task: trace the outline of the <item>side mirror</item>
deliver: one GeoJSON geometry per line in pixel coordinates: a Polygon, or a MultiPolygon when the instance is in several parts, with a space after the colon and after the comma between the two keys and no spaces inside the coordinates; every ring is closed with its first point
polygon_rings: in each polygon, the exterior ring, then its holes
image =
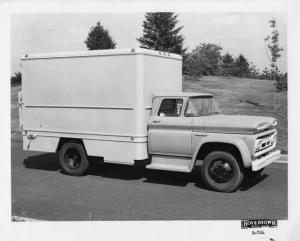
{"type": "Polygon", "coordinates": [[[193,111],[191,109],[187,109],[185,115],[187,117],[191,117],[195,116],[195,114],[191,112],[193,111]]]}

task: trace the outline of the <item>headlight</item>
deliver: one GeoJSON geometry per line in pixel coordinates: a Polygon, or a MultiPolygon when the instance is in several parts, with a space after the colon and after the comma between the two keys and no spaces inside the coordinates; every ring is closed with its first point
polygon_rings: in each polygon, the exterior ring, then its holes
{"type": "Polygon", "coordinates": [[[261,144],[263,140],[261,139],[259,139],[255,141],[255,152],[261,149],[261,144]]]}
{"type": "Polygon", "coordinates": [[[263,122],[259,124],[258,124],[256,128],[256,130],[261,131],[259,130],[263,130],[269,127],[269,124],[267,122],[263,122]]]}
{"type": "Polygon", "coordinates": [[[277,119],[273,120],[272,125],[273,127],[277,126],[277,120],[275,120],[277,119]]]}

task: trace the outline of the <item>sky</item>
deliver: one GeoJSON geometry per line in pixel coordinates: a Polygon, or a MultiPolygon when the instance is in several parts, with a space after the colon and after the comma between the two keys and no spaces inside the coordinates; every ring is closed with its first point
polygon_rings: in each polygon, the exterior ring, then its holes
{"type": "MultiPolygon", "coordinates": [[[[85,40],[91,27],[95,25],[98,21],[108,29],[112,37],[117,44],[116,48],[129,48],[138,47],[137,38],[142,36],[142,23],[144,19],[144,13],[134,12],[135,13],[101,13],[97,14],[93,13],[89,14],[85,13],[39,14],[15,14],[11,15],[11,74],[20,71],[20,58],[23,54],[30,53],[38,53],[70,51],[86,50],[85,40]]],[[[184,46],[188,48],[188,51],[192,51],[195,47],[201,43],[214,43],[219,45],[223,48],[222,53],[228,52],[235,57],[241,53],[251,62],[252,62],[261,70],[270,64],[267,54],[264,38],[271,32],[268,21],[272,18],[276,19],[280,34],[279,38],[280,46],[284,48],[282,55],[278,62],[279,69],[283,72],[287,72],[287,28],[286,15],[283,13],[261,12],[221,13],[195,12],[191,13],[184,12],[179,14],[178,19],[178,26],[183,26],[181,33],[185,37],[184,46]]]]}

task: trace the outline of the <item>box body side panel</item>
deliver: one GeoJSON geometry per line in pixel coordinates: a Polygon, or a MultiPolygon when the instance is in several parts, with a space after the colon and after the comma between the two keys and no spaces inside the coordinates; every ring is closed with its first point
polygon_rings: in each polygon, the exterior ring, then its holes
{"type": "Polygon", "coordinates": [[[34,133],[38,136],[29,143],[28,137],[24,136],[24,149],[51,152],[55,151],[60,137],[83,139],[85,145],[89,155],[103,156],[105,160],[119,162],[130,163],[134,160],[139,160],[148,158],[147,145],[147,126],[151,110],[153,96],[155,92],[166,91],[180,91],[182,86],[181,77],[181,60],[141,54],[130,55],[98,56],[59,58],[22,60],[23,94],[23,106],[22,113],[23,135],[34,133]]]}
{"type": "Polygon", "coordinates": [[[135,127],[136,101],[134,93],[136,90],[136,77],[134,56],[128,55],[120,56],[104,56],[73,58],[39,59],[27,60],[23,61],[23,73],[24,77],[23,86],[23,100],[24,104],[23,117],[24,130],[34,130],[56,132],[64,131],[69,132],[105,133],[117,135],[135,135],[135,127]]]}
{"type": "Polygon", "coordinates": [[[24,103],[29,106],[34,105],[76,106],[86,106],[129,107],[135,104],[135,95],[131,94],[136,91],[135,86],[135,56],[127,55],[121,56],[106,56],[67,58],[40,59],[26,60],[22,62],[22,74],[24,75],[23,92],[24,103]]]}
{"type": "Polygon", "coordinates": [[[24,125],[23,129],[29,131],[37,131],[45,133],[50,133],[54,132],[63,133],[96,135],[129,136],[136,136],[135,132],[134,119],[132,118],[135,114],[135,110],[123,110],[101,109],[77,108],[56,108],[34,107],[36,108],[25,107],[23,110],[23,121],[24,125]]]}

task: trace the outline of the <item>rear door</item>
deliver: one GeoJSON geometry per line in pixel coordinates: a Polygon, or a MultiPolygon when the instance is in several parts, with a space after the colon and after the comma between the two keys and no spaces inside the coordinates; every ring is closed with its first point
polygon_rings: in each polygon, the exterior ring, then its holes
{"type": "Polygon", "coordinates": [[[149,153],[152,154],[164,155],[181,156],[192,156],[191,137],[192,139],[192,118],[186,118],[183,113],[186,100],[183,98],[175,98],[167,97],[160,100],[159,107],[156,112],[151,116],[149,124],[148,137],[149,153]]]}

